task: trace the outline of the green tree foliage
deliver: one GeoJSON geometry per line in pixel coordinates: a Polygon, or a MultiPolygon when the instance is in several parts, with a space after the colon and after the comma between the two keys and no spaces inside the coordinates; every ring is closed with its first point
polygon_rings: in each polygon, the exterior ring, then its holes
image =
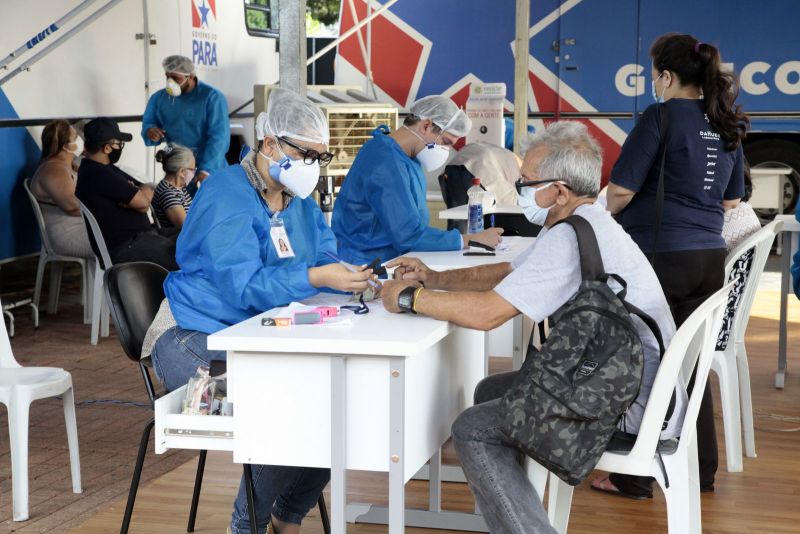
{"type": "Polygon", "coordinates": [[[306,0],[308,10],[311,16],[311,18],[317,20],[323,24],[328,25],[338,23],[341,0],[306,0]]]}
{"type": "MultiPolygon", "coordinates": [[[[270,22],[268,13],[254,9],[246,9],[246,15],[248,27],[255,29],[276,29],[278,26],[278,18],[279,0],[249,0],[248,5],[259,5],[270,6],[272,10],[270,22]]],[[[307,11],[311,19],[325,25],[332,25],[338,22],[341,0],[306,0],[307,11]]]]}

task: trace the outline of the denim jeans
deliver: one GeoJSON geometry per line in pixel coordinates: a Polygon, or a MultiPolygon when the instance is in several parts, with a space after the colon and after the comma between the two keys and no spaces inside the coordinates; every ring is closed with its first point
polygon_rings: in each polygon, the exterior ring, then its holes
{"type": "Polygon", "coordinates": [[[496,534],[555,534],[540,499],[528,478],[520,461],[520,452],[508,439],[501,429],[499,412],[500,398],[513,380],[514,373],[503,373],[485,378],[475,390],[476,404],[463,412],[455,421],[452,428],[453,442],[466,477],[490,531],[496,534]]]}
{"type": "Polygon", "coordinates": [[[141,232],[138,233],[125,242],[109,250],[109,254],[114,264],[141,261],[147,261],[160,265],[169,271],[175,271],[179,268],[175,259],[176,240],[178,236],[178,229],[171,228],[141,232]]]}
{"type": "MultiPolygon", "coordinates": [[[[330,469],[283,466],[252,465],[252,471],[258,533],[265,532],[271,514],[281,521],[299,525],[309,510],[315,506],[322,491],[330,479],[330,469]]],[[[207,334],[181,328],[176,326],[165,332],[157,341],[151,355],[156,373],[168,391],[183,387],[195,373],[198,366],[208,366],[211,360],[225,360],[226,354],[222,351],[211,351],[207,349],[207,334]]],[[[249,534],[250,528],[245,485],[242,478],[232,514],[231,529],[233,534],[249,534]]],[[[275,439],[282,439],[278,430],[275,439]]],[[[265,412],[265,422],[270,420],[265,412]]]]}

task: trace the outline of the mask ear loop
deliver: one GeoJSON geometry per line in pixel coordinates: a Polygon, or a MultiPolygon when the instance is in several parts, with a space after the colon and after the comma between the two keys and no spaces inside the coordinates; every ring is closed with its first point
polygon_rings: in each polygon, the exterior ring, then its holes
{"type": "Polygon", "coordinates": [[[441,130],[440,134],[437,137],[434,142],[435,145],[437,142],[460,114],[464,112],[462,108],[458,108],[457,110],[441,130]]]}
{"type": "MultiPolygon", "coordinates": [[[[661,95],[657,98],[662,99],[664,98],[667,87],[665,86],[663,90],[661,95]]],[[[657,82],[658,80],[662,78],[662,77],[666,71],[662,71],[656,79],[655,81],[657,82]]]]}

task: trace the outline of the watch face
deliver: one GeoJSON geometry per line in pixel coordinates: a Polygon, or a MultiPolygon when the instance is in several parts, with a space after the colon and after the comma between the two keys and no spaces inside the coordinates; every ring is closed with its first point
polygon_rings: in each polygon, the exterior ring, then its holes
{"type": "Polygon", "coordinates": [[[398,307],[403,310],[410,311],[412,303],[413,297],[413,288],[406,288],[399,294],[398,299],[398,307]],[[411,289],[411,291],[408,290],[411,289]]]}

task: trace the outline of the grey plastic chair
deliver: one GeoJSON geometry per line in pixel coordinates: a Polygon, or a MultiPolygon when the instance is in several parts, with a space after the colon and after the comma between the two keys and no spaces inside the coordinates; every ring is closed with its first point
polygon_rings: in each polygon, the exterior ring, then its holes
{"type": "Polygon", "coordinates": [[[55,252],[46,230],[46,225],[41,208],[38,201],[32,193],[30,186],[31,178],[25,178],[24,187],[30,202],[40,231],[42,244],[37,269],[33,303],[38,310],[39,305],[45,269],[48,263],[52,263],[50,271],[48,306],[48,313],[55,314],[58,306],[63,267],[64,263],[71,262],[80,264],[82,273],[81,282],[81,302],[84,308],[84,324],[88,324],[90,320],[90,310],[91,300],[89,296],[89,280],[91,265],[87,258],[65,255],[55,252]]]}
{"type": "Polygon", "coordinates": [[[92,273],[91,296],[91,344],[96,345],[98,340],[98,334],[104,337],[109,336],[109,308],[104,296],[104,272],[113,265],[101,231],[97,222],[90,210],[80,201],[80,209],[87,227],[90,244],[95,254],[94,269],[92,273]]]}

